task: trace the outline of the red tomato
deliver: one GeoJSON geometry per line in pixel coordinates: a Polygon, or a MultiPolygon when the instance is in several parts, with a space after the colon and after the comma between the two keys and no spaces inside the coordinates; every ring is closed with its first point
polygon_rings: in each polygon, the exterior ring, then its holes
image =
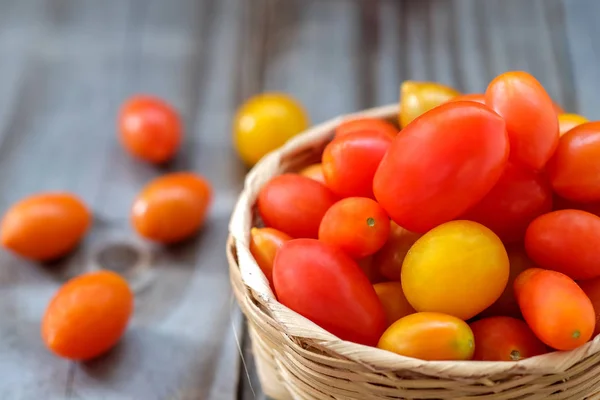
{"type": "Polygon", "coordinates": [[[461,218],[478,222],[489,228],[495,233],[506,243],[521,241],[530,222],[539,216],[552,210],[552,199],[553,195],[550,186],[542,176],[527,168],[509,162],[497,183],[487,195],[461,218]]]}
{"type": "Polygon", "coordinates": [[[389,280],[394,281],[400,280],[401,268],[404,260],[409,250],[412,246],[422,235],[416,234],[405,229],[396,224],[392,220],[390,223],[390,234],[386,243],[373,257],[373,261],[379,268],[380,273],[389,280]]]}
{"type": "Polygon", "coordinates": [[[392,142],[392,138],[387,134],[380,132],[376,133],[368,131],[357,131],[336,137],[324,150],[322,157],[323,174],[328,187],[335,193],[342,197],[349,197],[353,196],[373,198],[373,177],[381,160],[392,142]]]}
{"type": "Polygon", "coordinates": [[[297,312],[341,339],[371,346],[375,346],[386,327],[386,315],[382,305],[370,282],[354,260],[338,249],[314,239],[295,239],[285,243],[278,252],[275,259],[273,274],[275,289],[278,299],[282,304],[297,312]]]}
{"type": "Polygon", "coordinates": [[[154,163],[163,163],[169,160],[174,156],[180,145],[182,137],[182,126],[179,115],[169,104],[156,97],[139,95],[131,98],[124,103],[120,112],[119,120],[120,138],[123,145],[130,153],[139,158],[154,163]]]}
{"type": "Polygon", "coordinates": [[[341,249],[353,258],[357,259],[365,257],[375,253],[386,243],[390,233],[390,225],[389,218],[381,206],[372,199],[355,197],[339,200],[325,214],[321,222],[319,230],[319,240],[337,247],[341,249]]]}
{"type": "Polygon", "coordinates": [[[534,268],[525,271],[518,276],[514,284],[515,293],[524,318],[529,326],[539,339],[552,348],[559,350],[571,350],[584,344],[591,338],[595,324],[595,314],[593,306],[590,300],[581,288],[569,277],[559,272],[534,268]]]}
{"type": "Polygon", "coordinates": [[[260,215],[266,225],[279,230],[295,238],[309,237],[314,238],[318,237],[319,226],[325,213],[338,199],[329,189],[322,184],[312,179],[296,174],[284,174],[274,178],[262,188],[258,196],[257,203],[260,215]]]}
{"type": "Polygon", "coordinates": [[[531,223],[527,230],[525,238],[525,244],[528,255],[540,267],[561,272],[574,279],[588,279],[600,276],[600,264],[598,260],[598,249],[600,249],[600,217],[581,210],[559,210],[540,216],[531,223]]]}
{"type": "Polygon", "coordinates": [[[525,72],[516,71],[504,73],[495,78],[489,85],[485,93],[486,103],[505,119],[510,141],[510,150],[511,158],[536,170],[541,170],[554,152],[558,144],[559,134],[558,120],[553,101],[546,92],[542,85],[531,75],[525,72]]]}
{"type": "Polygon", "coordinates": [[[373,188],[378,201],[397,224],[413,232],[423,233],[440,224],[456,218],[483,198],[497,182],[505,167],[508,157],[509,146],[504,120],[485,106],[474,102],[450,102],[442,105],[424,114],[406,127],[395,139],[382,161],[374,177],[373,188]]]}
{"type": "Polygon", "coordinates": [[[575,127],[561,137],[558,147],[547,167],[548,172],[552,186],[559,195],[570,200],[581,202],[591,202],[600,201],[600,163],[596,162],[600,159],[600,122],[589,122],[575,127]]]}
{"type": "Polygon", "coordinates": [[[485,104],[485,95],[481,93],[475,93],[473,94],[466,94],[460,95],[448,101],[451,101],[449,102],[464,101],[470,101],[477,102],[483,104],[485,104]]]}
{"type": "Polygon", "coordinates": [[[546,346],[538,339],[525,322],[515,318],[500,316],[481,319],[470,324],[472,330],[475,338],[475,349],[473,360],[488,361],[515,361],[543,354],[548,352],[546,346]]]}
{"type": "Polygon", "coordinates": [[[600,277],[590,279],[577,282],[581,288],[586,294],[589,298],[594,308],[596,317],[596,322],[593,337],[600,334],[600,277]]]}
{"type": "Polygon", "coordinates": [[[274,260],[277,252],[285,242],[292,239],[289,235],[272,228],[260,228],[252,227],[251,232],[250,243],[249,248],[253,257],[269,281],[272,288],[273,284],[272,272],[274,260]]]}
{"type": "Polygon", "coordinates": [[[342,136],[354,132],[360,132],[383,133],[389,135],[392,139],[396,136],[400,129],[388,122],[381,119],[364,117],[366,118],[352,119],[344,121],[336,128],[335,133],[336,136],[342,136]]]}

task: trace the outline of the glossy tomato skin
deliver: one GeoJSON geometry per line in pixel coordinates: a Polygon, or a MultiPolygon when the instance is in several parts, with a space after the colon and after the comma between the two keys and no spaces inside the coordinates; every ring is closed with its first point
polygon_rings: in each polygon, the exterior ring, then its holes
{"type": "Polygon", "coordinates": [[[152,163],[163,163],[172,159],[180,146],[183,134],[181,120],[176,110],[166,102],[156,97],[145,95],[138,95],[127,100],[121,108],[119,119],[120,139],[122,144],[130,153],[139,158],[152,163]]]}
{"type": "Polygon", "coordinates": [[[62,257],[75,248],[88,230],[91,224],[92,216],[85,204],[77,197],[68,193],[42,193],[28,197],[11,206],[3,217],[0,229],[0,241],[5,248],[23,257],[38,261],[50,261],[62,257]]]}
{"type": "Polygon", "coordinates": [[[557,115],[553,102],[541,84],[531,75],[525,72],[516,71],[504,73],[498,76],[490,83],[485,93],[486,104],[503,117],[506,123],[510,141],[510,151],[512,159],[535,170],[541,170],[553,154],[558,144],[559,132],[557,115]]]}
{"type": "Polygon", "coordinates": [[[418,118],[397,136],[381,162],[374,177],[373,188],[376,199],[397,224],[415,233],[423,233],[440,224],[456,218],[482,199],[492,188],[501,176],[508,158],[509,146],[504,120],[485,106],[474,102],[454,102],[441,105],[418,118]]]}
{"type": "Polygon", "coordinates": [[[199,175],[191,172],[178,172],[164,175],[153,180],[144,187],[134,202],[132,207],[131,218],[132,224],[136,231],[143,237],[161,243],[170,244],[189,238],[202,227],[211,204],[213,195],[212,185],[206,179],[199,175]]]}
{"type": "Polygon", "coordinates": [[[460,93],[451,87],[438,83],[430,82],[404,81],[401,86],[400,91],[400,97],[399,120],[400,126],[404,128],[410,123],[417,118],[428,111],[442,104],[459,95],[460,93]]]}
{"type": "Polygon", "coordinates": [[[53,352],[62,357],[74,360],[87,360],[98,356],[107,351],[117,343],[125,331],[133,310],[134,297],[126,281],[114,272],[105,270],[83,274],[74,278],[63,285],[55,295],[48,306],[43,318],[41,332],[44,343],[53,352]]]}
{"type": "Polygon", "coordinates": [[[600,158],[600,122],[589,122],[577,126],[561,137],[558,147],[547,167],[547,171],[553,188],[558,195],[570,200],[580,202],[593,202],[600,201],[600,163],[594,162],[600,158]]]}
{"type": "Polygon", "coordinates": [[[569,277],[559,272],[534,268],[522,272],[514,282],[515,293],[525,320],[537,337],[547,345],[557,350],[571,350],[584,344],[590,339],[594,330],[596,317],[592,303],[583,290],[569,277]]]}
{"type": "Polygon", "coordinates": [[[374,285],[373,286],[382,304],[385,311],[387,322],[387,327],[388,327],[401,318],[405,316],[416,312],[405,297],[401,283],[397,281],[395,282],[381,282],[374,285]]]}
{"type": "Polygon", "coordinates": [[[272,273],[274,260],[277,252],[282,246],[286,242],[292,239],[290,236],[273,228],[260,228],[252,227],[251,232],[250,243],[249,248],[258,265],[267,278],[272,288],[273,286],[273,280],[272,273]]]}
{"type": "Polygon", "coordinates": [[[325,184],[325,178],[324,178],[322,165],[320,163],[316,164],[313,164],[307,167],[302,169],[299,173],[301,175],[312,179],[323,184],[325,184]]]}
{"type": "Polygon", "coordinates": [[[497,183],[485,197],[465,214],[462,218],[480,223],[489,228],[501,238],[505,244],[522,241],[529,223],[539,216],[552,210],[553,193],[549,184],[543,176],[526,167],[521,166],[509,161],[497,183]]]}
{"type": "Polygon", "coordinates": [[[374,346],[386,327],[386,318],[384,310],[371,284],[354,260],[338,249],[314,239],[295,239],[285,243],[276,255],[273,273],[275,288],[278,300],[284,305],[297,312],[341,339],[361,344],[374,346]]]}
{"type": "Polygon", "coordinates": [[[578,284],[588,297],[592,303],[595,312],[596,318],[596,323],[592,338],[600,333],[600,277],[590,279],[586,280],[578,281],[578,284]]]}
{"type": "Polygon", "coordinates": [[[570,130],[577,126],[581,125],[581,124],[589,122],[587,118],[577,114],[567,113],[569,114],[559,114],[558,117],[559,125],[559,129],[560,137],[566,133],[570,130]]]}
{"type": "Polygon", "coordinates": [[[457,318],[445,314],[429,312],[419,312],[404,317],[392,324],[384,333],[379,341],[377,347],[405,356],[429,361],[440,360],[471,360],[475,346],[473,333],[467,323],[457,318]]]}
{"type": "Polygon", "coordinates": [[[329,189],[322,184],[307,177],[295,174],[284,174],[274,178],[263,187],[258,195],[257,204],[260,215],[266,225],[279,230],[295,238],[317,238],[321,221],[326,212],[338,199],[329,189]]]}
{"type": "Polygon", "coordinates": [[[340,197],[366,197],[373,198],[373,177],[382,159],[392,142],[392,138],[387,134],[379,132],[363,131],[356,131],[336,137],[325,148],[322,157],[323,172],[327,186],[340,197]]]}
{"type": "Polygon", "coordinates": [[[584,211],[568,209],[556,211],[540,216],[529,225],[525,238],[525,247],[530,258],[540,267],[561,272],[574,279],[588,279],[600,276],[600,265],[598,261],[598,250],[600,246],[600,217],[584,211]]]}
{"type": "Polygon", "coordinates": [[[396,136],[400,129],[388,122],[382,119],[375,118],[363,117],[364,118],[351,119],[344,121],[336,128],[335,133],[336,136],[342,136],[354,132],[371,132],[376,134],[381,133],[386,134],[392,138],[396,136]]]}
{"type": "Polygon", "coordinates": [[[399,281],[401,268],[404,260],[409,250],[412,246],[422,235],[408,231],[391,220],[390,225],[390,233],[387,241],[383,247],[373,256],[373,261],[379,268],[380,273],[387,279],[391,281],[399,281]]]}
{"type": "Polygon", "coordinates": [[[331,206],[322,219],[319,230],[319,240],[339,248],[356,260],[374,254],[385,244],[389,236],[390,228],[389,218],[381,206],[372,199],[359,197],[352,197],[343,199],[331,206]]]}
{"type": "Polygon", "coordinates": [[[515,318],[500,316],[481,319],[470,324],[475,340],[475,350],[473,359],[483,361],[515,361],[543,354],[548,352],[546,345],[538,339],[525,322],[515,318]]]}

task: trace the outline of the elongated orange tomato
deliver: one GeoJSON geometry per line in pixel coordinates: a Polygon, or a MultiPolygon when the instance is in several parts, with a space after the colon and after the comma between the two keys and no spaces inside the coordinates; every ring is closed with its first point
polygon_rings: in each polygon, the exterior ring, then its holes
{"type": "Polygon", "coordinates": [[[336,128],[335,133],[336,136],[340,136],[357,131],[364,132],[383,133],[388,135],[392,138],[396,136],[399,130],[396,126],[382,119],[363,117],[365,118],[351,119],[344,121],[336,128]]]}
{"type": "Polygon", "coordinates": [[[596,318],[592,303],[583,290],[569,277],[559,272],[536,268],[532,268],[521,273],[515,281],[514,285],[516,297],[525,320],[536,336],[549,346],[558,350],[571,350],[584,344],[590,339],[594,330],[596,318]]]}
{"type": "Polygon", "coordinates": [[[64,256],[78,244],[87,231],[91,223],[91,213],[79,198],[69,193],[43,193],[26,198],[15,204],[7,211],[2,220],[0,238],[4,247],[23,257],[40,261],[48,261],[64,256]]]}
{"type": "Polygon", "coordinates": [[[273,280],[272,273],[274,260],[277,252],[285,242],[292,239],[290,236],[273,228],[259,228],[253,227],[251,230],[250,250],[257,263],[269,281],[272,288],[273,286],[273,280]]]}
{"type": "Polygon", "coordinates": [[[465,94],[457,96],[449,100],[449,102],[464,101],[470,101],[477,102],[483,104],[485,104],[485,95],[481,93],[475,93],[471,94],[465,94]]]}
{"type": "Polygon", "coordinates": [[[584,291],[591,301],[595,311],[596,317],[596,323],[594,331],[593,336],[594,337],[600,333],[600,276],[595,278],[586,280],[579,281],[578,283],[582,290],[584,291]]]}
{"type": "Polygon", "coordinates": [[[460,319],[446,314],[427,312],[419,312],[403,317],[390,326],[384,333],[380,339],[377,347],[405,356],[426,360],[471,360],[475,346],[473,333],[467,323],[460,319]]]}
{"type": "Polygon", "coordinates": [[[63,285],[52,299],[43,317],[41,332],[44,343],[53,352],[62,357],[74,360],[87,360],[98,356],[107,351],[115,345],[124,333],[133,310],[134,297],[126,281],[117,274],[110,271],[99,271],[82,275],[72,279],[63,285]]]}
{"type": "Polygon", "coordinates": [[[401,282],[397,281],[395,282],[384,282],[378,283],[373,286],[384,308],[387,320],[388,327],[401,318],[405,316],[416,312],[406,298],[403,291],[401,282]]]}
{"type": "Polygon", "coordinates": [[[318,182],[325,184],[325,178],[324,178],[322,165],[319,163],[317,164],[313,164],[303,169],[299,172],[299,174],[312,179],[318,182]]]}

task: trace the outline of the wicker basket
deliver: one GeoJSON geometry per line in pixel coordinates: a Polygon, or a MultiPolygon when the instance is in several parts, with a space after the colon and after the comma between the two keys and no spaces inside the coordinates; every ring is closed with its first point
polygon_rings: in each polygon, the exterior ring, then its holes
{"type": "MultiPolygon", "coordinates": [[[[484,400],[519,399],[600,399],[600,336],[591,342],[573,351],[552,353],[516,362],[428,362],[401,356],[382,350],[340,340],[308,320],[277,302],[264,276],[249,252],[249,231],[255,221],[254,203],[260,188],[271,178],[286,171],[292,171],[318,161],[325,145],[331,138],[334,129],[344,117],[340,117],[315,127],[287,143],[284,147],[267,156],[249,173],[231,220],[227,252],[232,286],[239,305],[248,320],[252,345],[263,390],[267,396],[277,400],[292,399],[472,399],[484,400]]],[[[368,116],[384,118],[395,122],[399,105],[391,105],[354,114],[347,117],[368,116]]]]}

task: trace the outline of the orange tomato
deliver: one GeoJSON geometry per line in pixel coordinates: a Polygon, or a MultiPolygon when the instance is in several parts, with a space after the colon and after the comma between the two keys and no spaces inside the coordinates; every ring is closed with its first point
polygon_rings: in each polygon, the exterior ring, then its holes
{"type": "Polygon", "coordinates": [[[485,104],[485,95],[482,93],[476,93],[472,94],[466,94],[460,95],[449,100],[450,102],[461,101],[472,101],[477,102],[483,104],[485,104]]]}
{"type": "Polygon", "coordinates": [[[578,283],[580,287],[585,293],[591,301],[595,311],[596,319],[595,330],[594,328],[593,337],[600,334],[600,276],[592,279],[579,281],[578,283]]]}
{"type": "Polygon", "coordinates": [[[513,245],[507,248],[507,252],[509,259],[510,273],[508,282],[504,291],[497,301],[480,314],[488,317],[495,316],[508,316],[517,318],[521,318],[521,313],[514,291],[514,281],[519,274],[527,269],[537,267],[537,265],[529,258],[521,244],[517,245],[513,245]]]}
{"type": "Polygon", "coordinates": [[[390,326],[381,337],[377,347],[405,356],[426,360],[471,360],[474,350],[474,338],[473,333],[467,323],[455,317],[439,313],[427,312],[419,312],[403,317],[390,326]]]}
{"type": "Polygon", "coordinates": [[[360,131],[364,131],[376,133],[379,132],[386,134],[393,138],[397,135],[400,129],[388,122],[382,119],[364,117],[362,118],[352,119],[344,121],[336,128],[335,133],[336,136],[341,136],[350,133],[360,131]]]}
{"type": "Polygon", "coordinates": [[[591,337],[595,327],[596,317],[592,303],[583,290],[569,277],[559,272],[536,268],[532,268],[521,273],[514,282],[515,293],[524,318],[536,336],[549,346],[558,350],[571,350],[580,346],[588,341],[591,337]]]}
{"type": "Polygon", "coordinates": [[[63,256],[75,248],[90,227],[92,218],[90,212],[80,199],[70,193],[42,193],[24,199],[11,206],[4,216],[0,228],[0,240],[4,247],[23,257],[40,261],[49,261],[63,256]]]}
{"type": "Polygon", "coordinates": [[[318,164],[314,164],[307,167],[306,167],[299,172],[299,174],[312,179],[318,182],[325,184],[325,179],[323,173],[322,165],[319,162],[318,164]]]}
{"type": "Polygon", "coordinates": [[[285,242],[292,239],[290,236],[273,228],[260,228],[252,227],[251,232],[250,244],[249,248],[258,265],[267,278],[271,286],[274,288],[272,274],[274,260],[277,252],[285,242]]]}
{"type": "Polygon", "coordinates": [[[401,128],[405,127],[416,118],[428,111],[439,105],[447,102],[461,93],[452,88],[438,83],[427,82],[406,81],[402,83],[400,90],[400,98],[399,121],[401,128]]]}
{"type": "Polygon", "coordinates": [[[518,319],[509,317],[498,316],[479,320],[470,324],[475,340],[475,350],[473,359],[483,361],[516,361],[545,353],[549,351],[544,344],[538,339],[525,322],[518,319]]]}
{"type": "Polygon", "coordinates": [[[573,128],[584,123],[589,122],[588,119],[580,115],[576,114],[569,113],[565,114],[564,113],[558,115],[559,128],[560,136],[564,135],[567,132],[573,128]]]}
{"type": "Polygon", "coordinates": [[[422,235],[416,234],[401,227],[394,222],[390,220],[390,233],[387,241],[383,247],[373,256],[373,261],[375,265],[379,266],[380,273],[386,278],[393,281],[399,281],[402,264],[410,248],[422,235]]]}
{"type": "Polygon", "coordinates": [[[472,318],[495,302],[505,289],[509,275],[509,260],[505,249],[501,241],[492,231],[480,224],[470,221],[451,221],[435,228],[425,234],[415,242],[404,259],[401,272],[401,281],[406,298],[417,311],[441,312],[466,320],[472,318]]]}
{"type": "Polygon", "coordinates": [[[382,282],[373,285],[374,288],[383,306],[386,315],[388,327],[401,318],[408,315],[416,312],[404,295],[401,283],[399,282],[382,282]]]}
{"type": "Polygon", "coordinates": [[[163,163],[172,159],[179,147],[182,139],[182,124],[176,110],[163,100],[152,96],[140,95],[132,97],[125,102],[121,108],[119,118],[120,140],[125,149],[135,156],[151,163],[163,163]]]}
{"type": "Polygon", "coordinates": [[[179,172],[164,175],[155,179],[145,186],[136,199],[133,205],[131,217],[134,228],[141,236],[154,241],[164,243],[174,243],[190,237],[200,229],[203,224],[212,199],[212,188],[210,183],[201,176],[191,172],[179,172]]]}
{"type": "Polygon", "coordinates": [[[564,108],[561,105],[554,101],[552,101],[553,107],[557,115],[562,114],[566,113],[565,112],[564,108]]]}
{"type": "Polygon", "coordinates": [[[119,340],[125,331],[133,309],[134,297],[126,281],[117,274],[110,271],[98,271],[75,277],[64,284],[54,296],[45,312],[42,323],[41,334],[44,342],[51,351],[62,357],[74,360],[87,360],[98,356],[112,348],[119,340]]]}

